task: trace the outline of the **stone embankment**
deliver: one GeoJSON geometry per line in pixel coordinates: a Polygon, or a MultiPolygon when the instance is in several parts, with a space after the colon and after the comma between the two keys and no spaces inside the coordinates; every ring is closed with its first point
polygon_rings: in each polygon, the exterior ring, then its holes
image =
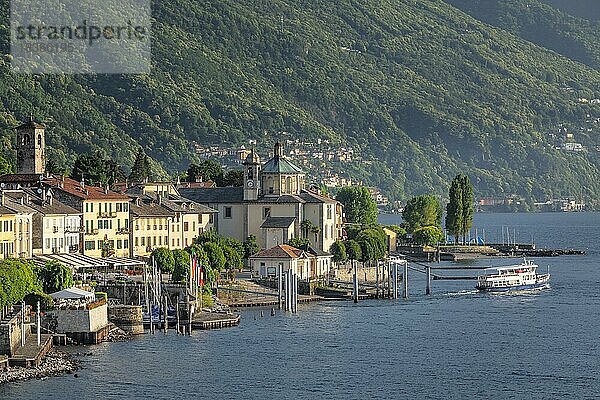
{"type": "Polygon", "coordinates": [[[72,373],[76,371],[79,367],[79,363],[68,353],[57,350],[52,350],[38,368],[31,368],[11,367],[4,371],[0,371],[0,385],[9,382],[20,381],[32,379],[41,379],[50,376],[72,373]]]}

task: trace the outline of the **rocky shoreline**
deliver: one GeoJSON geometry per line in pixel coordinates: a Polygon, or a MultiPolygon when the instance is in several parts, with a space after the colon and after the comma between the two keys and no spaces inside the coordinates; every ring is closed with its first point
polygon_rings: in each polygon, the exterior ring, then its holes
{"type": "Polygon", "coordinates": [[[73,373],[79,369],[80,365],[78,361],[74,359],[72,355],[68,353],[54,349],[49,352],[44,360],[39,367],[33,368],[11,367],[4,371],[0,371],[0,385],[10,382],[21,381],[32,379],[39,379],[51,376],[73,373]]]}

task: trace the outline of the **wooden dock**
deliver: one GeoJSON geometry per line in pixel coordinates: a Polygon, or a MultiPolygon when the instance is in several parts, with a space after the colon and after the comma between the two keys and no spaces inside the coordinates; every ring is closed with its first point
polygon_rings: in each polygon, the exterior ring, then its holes
{"type": "Polygon", "coordinates": [[[9,364],[9,361],[8,356],[4,355],[0,355],[0,371],[2,371],[8,368],[9,364]]]}
{"type": "Polygon", "coordinates": [[[197,313],[192,321],[192,329],[208,330],[211,329],[220,329],[222,328],[238,326],[241,318],[239,314],[211,313],[205,312],[197,313]]]}
{"type": "Polygon", "coordinates": [[[16,366],[28,368],[33,367],[38,367],[46,355],[52,347],[53,343],[53,337],[49,334],[45,334],[41,335],[41,345],[38,347],[37,340],[37,336],[33,334],[29,334],[26,338],[25,345],[16,349],[13,354],[8,360],[9,366],[16,366]]]}
{"type": "MultiPolygon", "coordinates": [[[[226,303],[232,308],[264,307],[278,306],[278,302],[277,298],[269,297],[264,297],[256,298],[244,299],[237,301],[226,303]]],[[[305,295],[298,295],[298,303],[306,303],[316,301],[324,300],[325,298],[321,296],[311,295],[313,296],[305,295]]]]}

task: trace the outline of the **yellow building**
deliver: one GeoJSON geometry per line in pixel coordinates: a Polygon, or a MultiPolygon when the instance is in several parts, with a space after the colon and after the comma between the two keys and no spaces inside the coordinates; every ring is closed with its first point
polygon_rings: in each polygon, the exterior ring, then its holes
{"type": "Polygon", "coordinates": [[[81,213],[75,209],[64,204],[55,199],[51,189],[36,190],[29,188],[5,191],[6,195],[14,201],[26,206],[34,211],[32,225],[33,254],[79,253],[80,247],[81,213]]]}
{"type": "Polygon", "coordinates": [[[176,194],[164,196],[158,193],[154,196],[148,195],[131,195],[132,201],[130,205],[131,225],[131,249],[130,256],[148,256],[155,249],[161,247],[172,249],[181,249],[190,245],[200,233],[214,229],[214,210],[191,201],[179,198],[176,194]]]}
{"type": "Polygon", "coordinates": [[[0,208],[0,259],[4,259],[8,258],[13,257],[14,254],[15,234],[14,230],[16,213],[2,205],[0,208]]]}
{"type": "Polygon", "coordinates": [[[129,197],[105,188],[87,185],[83,182],[78,182],[70,178],[60,177],[46,179],[44,183],[50,185],[53,189],[54,196],[61,202],[74,208],[83,214],[83,254],[92,257],[128,257],[130,252],[129,225],[129,197]]]}
{"type": "Polygon", "coordinates": [[[33,250],[32,245],[33,244],[32,237],[32,221],[34,210],[19,202],[15,201],[3,191],[0,194],[1,201],[0,206],[0,219],[2,227],[0,233],[0,258],[28,258],[32,257],[33,250]]]}

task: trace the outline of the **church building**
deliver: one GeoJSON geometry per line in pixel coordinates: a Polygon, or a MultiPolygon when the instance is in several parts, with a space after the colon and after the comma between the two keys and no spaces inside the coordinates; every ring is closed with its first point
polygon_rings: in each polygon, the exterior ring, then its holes
{"type": "Polygon", "coordinates": [[[268,248],[287,243],[293,238],[307,238],[313,247],[322,251],[329,251],[330,247],[341,234],[342,212],[340,203],[333,199],[305,189],[305,172],[284,156],[282,143],[275,143],[273,157],[263,164],[253,148],[244,161],[244,187],[203,188],[180,188],[180,194],[184,197],[218,210],[215,228],[220,235],[232,237],[244,242],[249,235],[254,235],[262,248],[268,248]]]}

